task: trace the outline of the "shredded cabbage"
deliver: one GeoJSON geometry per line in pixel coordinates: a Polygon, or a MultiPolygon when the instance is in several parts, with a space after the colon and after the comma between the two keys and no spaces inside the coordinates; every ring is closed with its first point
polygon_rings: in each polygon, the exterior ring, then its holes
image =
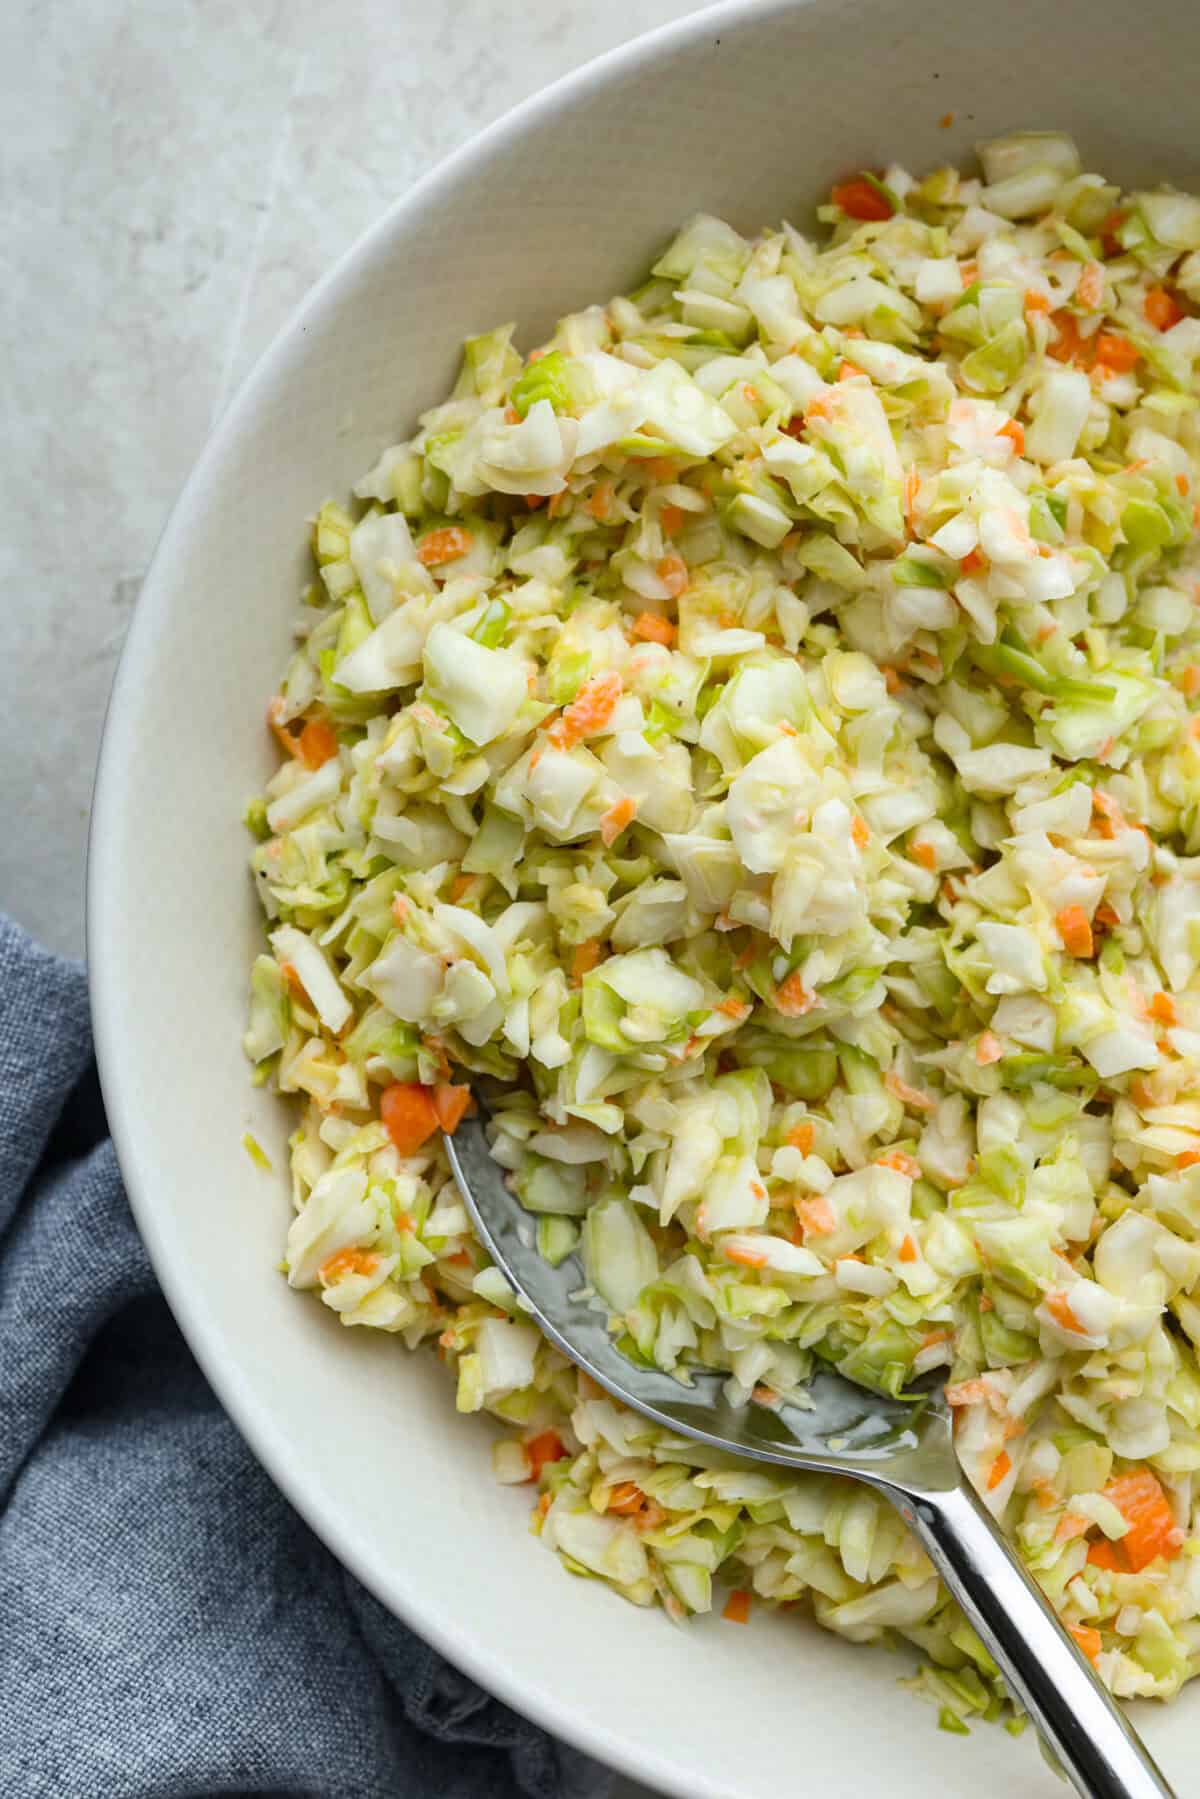
{"type": "Polygon", "coordinates": [[[538,1483],[535,1528],[571,1569],[676,1616],[708,1610],[727,1581],[774,1605],[804,1600],[821,1623],[857,1643],[903,1635],[928,1659],[914,1683],[954,1730],[1004,1707],[995,1668],[893,1512],[844,1480],[736,1467],[621,1410],[540,1337],[473,1236],[439,1144],[475,1086],[487,1089],[494,1147],[549,1261],[577,1258],[579,1282],[632,1358],[670,1372],[719,1369],[735,1406],[799,1397],[817,1357],[893,1394],[930,1371],[945,1376],[965,1468],[1114,1692],[1169,1697],[1200,1665],[1200,740],[1200,571],[1195,486],[1200,470],[1200,200],[1165,189],[1120,196],[1059,133],[1022,133],[981,147],[982,180],[944,168],[919,181],[898,167],[836,188],[820,243],[786,226],[749,239],[706,214],[690,220],[636,292],[563,319],[549,342],[522,357],[509,325],[470,340],[456,389],[360,481],[353,514],[330,502],[313,523],[316,574],[270,723],[287,756],[247,815],[268,937],[253,966],[246,1048],[257,1077],[298,1098],[286,1274],[352,1324],[439,1344],[464,1411],[488,1409],[511,1427],[495,1458],[501,1481],[538,1483]]]}

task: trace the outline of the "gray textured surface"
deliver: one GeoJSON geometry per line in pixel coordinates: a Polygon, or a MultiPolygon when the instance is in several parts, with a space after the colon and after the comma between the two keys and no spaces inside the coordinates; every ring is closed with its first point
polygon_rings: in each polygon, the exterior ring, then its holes
{"type": "Polygon", "coordinates": [[[81,952],[85,846],[93,767],[113,669],[134,600],[166,515],[213,422],[248,368],[313,281],[387,205],[435,161],[519,100],[605,49],[694,8],[694,0],[622,0],[603,8],[575,0],[533,7],[516,0],[344,0],[335,17],[313,0],[65,0],[57,8],[15,0],[0,10],[0,86],[5,124],[6,273],[0,288],[0,364],[6,372],[0,451],[7,520],[0,542],[0,904],[56,949],[81,952]]]}

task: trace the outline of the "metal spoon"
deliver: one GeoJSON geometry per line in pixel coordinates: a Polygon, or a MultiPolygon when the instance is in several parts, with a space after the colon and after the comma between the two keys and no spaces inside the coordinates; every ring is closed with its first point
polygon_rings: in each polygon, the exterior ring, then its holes
{"type": "Polygon", "coordinates": [[[886,1498],[915,1533],[1083,1799],[1174,1799],[1171,1789],[1132,1728],[970,1487],[955,1457],[948,1408],[939,1392],[914,1404],[881,1396],[823,1368],[805,1391],[810,1405],[732,1407],[723,1395],[723,1376],[699,1373],[687,1388],[671,1375],[638,1367],[618,1350],[599,1311],[574,1295],[584,1278],[574,1256],[553,1267],[536,1250],[535,1221],[509,1190],[503,1172],[489,1154],[484,1123],[477,1117],[463,1122],[446,1144],[451,1165],[480,1238],[547,1337],[620,1402],[666,1428],[735,1455],[786,1467],[841,1474],[864,1482],[886,1498]]]}

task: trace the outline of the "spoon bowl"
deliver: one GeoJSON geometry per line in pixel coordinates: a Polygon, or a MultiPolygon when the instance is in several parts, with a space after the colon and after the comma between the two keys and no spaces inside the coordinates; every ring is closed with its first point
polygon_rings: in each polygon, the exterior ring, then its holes
{"type": "Polygon", "coordinates": [[[839,1474],[869,1484],[895,1506],[980,1634],[1018,1699],[1036,1723],[1048,1749],[1083,1799],[1172,1799],[1172,1792],[1138,1736],[1053,1611],[958,1467],[948,1407],[938,1388],[901,1400],[859,1386],[828,1367],[816,1371],[801,1397],[773,1404],[732,1405],[718,1372],[688,1370],[686,1379],[635,1363],[620,1351],[586,1284],[586,1275],[575,1254],[552,1266],[537,1250],[534,1217],[522,1207],[489,1150],[485,1114],[476,1114],[445,1139],[449,1161],[478,1235],[527,1312],[555,1345],[615,1398],[669,1432],[739,1457],[800,1470],[839,1474]]]}

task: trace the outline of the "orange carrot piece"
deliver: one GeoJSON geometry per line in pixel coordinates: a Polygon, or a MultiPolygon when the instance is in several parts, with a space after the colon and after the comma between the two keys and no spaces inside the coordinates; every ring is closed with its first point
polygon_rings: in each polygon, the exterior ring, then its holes
{"type": "Polygon", "coordinates": [[[1055,922],[1064,946],[1068,953],[1077,958],[1090,958],[1094,952],[1094,939],[1090,921],[1082,906],[1077,903],[1063,908],[1057,913],[1055,922]]]}
{"type": "Polygon", "coordinates": [[[761,1268],[767,1264],[768,1258],[765,1251],[750,1248],[742,1245],[725,1243],[723,1252],[727,1259],[735,1263],[751,1268],[761,1268]]]}
{"type": "Polygon", "coordinates": [[[682,528],[686,516],[682,508],[672,504],[662,506],[659,516],[660,527],[665,536],[669,537],[674,535],[682,528]]]}
{"type": "Polygon", "coordinates": [[[735,994],[730,994],[718,1004],[716,1008],[717,1012],[740,1022],[750,1015],[752,1008],[747,1001],[735,994]]]}
{"type": "Polygon", "coordinates": [[[323,1285],[328,1286],[348,1275],[356,1274],[368,1276],[374,1272],[379,1262],[378,1254],[352,1247],[347,1247],[333,1254],[319,1266],[318,1275],[323,1285]]]}
{"type": "Polygon", "coordinates": [[[751,1607],[751,1595],[747,1590],[737,1589],[730,1594],[722,1613],[723,1619],[739,1624],[747,1624],[751,1607]]]}
{"type": "Polygon", "coordinates": [[[893,216],[893,207],[886,195],[870,182],[860,176],[848,181],[834,185],[831,192],[831,199],[848,217],[861,222],[883,221],[893,216]]]}
{"type": "Polygon", "coordinates": [[[670,596],[676,599],[687,590],[689,579],[687,565],[682,557],[673,551],[666,555],[657,563],[655,572],[666,587],[670,596]]]}
{"type": "Polygon", "coordinates": [[[1175,1159],[1175,1166],[1177,1170],[1183,1170],[1200,1162],[1200,1150],[1186,1150],[1178,1154],[1175,1159]]]}
{"type": "Polygon", "coordinates": [[[798,1017],[806,1014],[816,1005],[816,996],[805,987],[798,969],[790,974],[774,991],[773,1004],[780,1013],[789,1017],[798,1017]]]}
{"type": "Polygon", "coordinates": [[[901,1100],[904,1105],[921,1111],[931,1112],[936,1110],[936,1102],[931,1095],[910,1085],[890,1070],[884,1077],[884,1084],[893,1095],[901,1100]]]}
{"type": "Polygon", "coordinates": [[[568,1453],[558,1433],[551,1429],[543,1432],[523,1444],[524,1455],[530,1470],[530,1479],[536,1481],[545,1466],[564,1458],[568,1453]]]}
{"type": "Polygon", "coordinates": [[[1097,364],[1114,373],[1124,373],[1130,371],[1141,358],[1141,352],[1129,338],[1118,332],[1100,331],[1095,341],[1095,359],[1097,364]]]}
{"type": "Polygon", "coordinates": [[[616,802],[601,818],[601,837],[605,845],[611,847],[632,822],[637,810],[636,800],[626,795],[616,802]]]}
{"type": "Polygon", "coordinates": [[[1112,1572],[1129,1572],[1128,1564],[1120,1552],[1119,1544],[1115,1543],[1104,1537],[1090,1543],[1087,1554],[1087,1563],[1112,1572]]]}
{"type": "Polygon", "coordinates": [[[1143,312],[1148,322],[1156,329],[1164,332],[1170,329],[1185,316],[1183,308],[1173,294],[1161,286],[1156,286],[1148,290],[1143,303],[1143,312]]]}
{"type": "Polygon", "coordinates": [[[623,691],[623,683],[619,674],[611,671],[593,677],[584,683],[574,699],[547,733],[547,739],[555,749],[564,750],[572,748],[585,737],[602,731],[611,718],[623,691]]]}
{"type": "Polygon", "coordinates": [[[993,1463],[989,1471],[986,1485],[988,1491],[992,1491],[1004,1481],[1011,1469],[1012,1465],[1011,1459],[1007,1452],[1002,1450],[993,1463]]]}
{"type": "Polygon", "coordinates": [[[598,964],[600,957],[600,939],[589,939],[575,947],[572,959],[572,981],[577,985],[581,983],[585,975],[598,964]]]}
{"type": "Polygon", "coordinates": [[[1068,1295],[1064,1292],[1059,1291],[1046,1294],[1045,1303],[1047,1310],[1056,1323],[1065,1331],[1080,1335],[1086,1335],[1070,1304],[1068,1295]]]}
{"type": "Polygon", "coordinates": [[[637,639],[656,642],[668,647],[674,642],[677,634],[675,625],[669,620],[646,610],[635,619],[632,629],[632,635],[637,639]]]}
{"type": "Polygon", "coordinates": [[[815,1138],[815,1131],[812,1123],[805,1121],[793,1127],[789,1132],[787,1138],[788,1145],[797,1149],[804,1155],[808,1155],[812,1150],[815,1138]]]}
{"type": "Polygon", "coordinates": [[[852,818],[851,829],[851,835],[854,842],[860,849],[864,847],[870,842],[871,834],[870,829],[862,815],[856,813],[852,818]]]}
{"type": "Polygon", "coordinates": [[[1094,262],[1085,264],[1080,274],[1075,291],[1076,297],[1080,304],[1090,310],[1099,309],[1103,296],[1104,279],[1102,267],[1094,262]]]}
{"type": "Polygon", "coordinates": [[[1026,290],[1023,297],[1023,308],[1026,314],[1037,313],[1048,313],[1051,308],[1051,303],[1048,297],[1035,290],[1026,290]]]}
{"type": "Polygon", "coordinates": [[[1147,1467],[1115,1478],[1105,1487],[1104,1494],[1119,1510],[1130,1526],[1128,1532],[1120,1539],[1122,1550],[1133,1572],[1140,1572],[1160,1555],[1169,1559],[1178,1553],[1182,1545],[1182,1533],[1178,1530],[1166,1495],[1156,1476],[1147,1467]]]}
{"type": "Polygon", "coordinates": [[[297,754],[306,767],[315,770],[337,754],[339,746],[335,732],[327,720],[316,718],[306,721],[297,740],[297,754]]]}
{"type": "Polygon", "coordinates": [[[1055,1531],[1056,1539],[1062,1541],[1073,1540],[1086,1534],[1091,1527],[1091,1520],[1080,1513],[1068,1511],[1061,1516],[1055,1531]]]}
{"type": "Polygon", "coordinates": [[[912,858],[922,867],[931,872],[936,871],[937,859],[935,847],[929,842],[922,840],[910,844],[910,851],[912,858]]]}
{"type": "Polygon", "coordinates": [[[430,1089],[418,1083],[394,1082],[383,1091],[380,1103],[381,1120],[391,1140],[402,1156],[413,1155],[441,1126],[430,1089]]]}
{"type": "Polygon", "coordinates": [[[794,1211],[804,1234],[818,1236],[828,1234],[836,1227],[837,1219],[832,1206],[824,1195],[816,1195],[808,1199],[794,1202],[794,1211]]]}
{"type": "Polygon", "coordinates": [[[1180,679],[1180,686],[1186,698],[1194,699],[1200,696],[1200,664],[1189,664],[1183,670],[1180,679]]]}
{"type": "Polygon", "coordinates": [[[646,1497],[633,1480],[619,1483],[612,1489],[606,1510],[624,1516],[632,1516],[641,1511],[646,1503],[646,1497]]]}
{"type": "Polygon", "coordinates": [[[452,1135],[462,1119],[472,1108],[472,1096],[469,1087],[447,1083],[438,1083],[433,1090],[432,1102],[441,1130],[452,1135]]]}
{"type": "Polygon", "coordinates": [[[1025,436],[1023,424],[1015,419],[1009,419],[999,430],[998,435],[1007,439],[1012,443],[1015,454],[1019,456],[1023,454],[1025,436]]]}
{"type": "Polygon", "coordinates": [[[976,1060],[978,1065],[986,1066],[1000,1059],[1004,1052],[1001,1040],[990,1030],[985,1030],[979,1037],[976,1047],[976,1060]]]}
{"type": "Polygon", "coordinates": [[[436,567],[459,558],[469,551],[473,542],[472,534],[461,526],[448,526],[428,532],[416,546],[416,556],[423,566],[429,568],[436,567]]]}
{"type": "Polygon", "coordinates": [[[1102,1640],[1100,1632],[1092,1626],[1078,1625],[1070,1627],[1070,1633],[1089,1661],[1095,1666],[1102,1648],[1102,1640]]]}
{"type": "Polygon", "coordinates": [[[915,1158],[902,1151],[896,1150],[876,1158],[876,1165],[890,1168],[913,1180],[921,1178],[921,1166],[915,1158]]]}
{"type": "Polygon", "coordinates": [[[1178,1013],[1174,998],[1160,990],[1153,995],[1148,1007],[1149,1015],[1167,1027],[1174,1027],[1178,1022],[1178,1013]]]}
{"type": "Polygon", "coordinates": [[[914,1263],[918,1258],[918,1249],[914,1239],[910,1234],[905,1236],[898,1250],[898,1259],[905,1263],[914,1263]]]}

